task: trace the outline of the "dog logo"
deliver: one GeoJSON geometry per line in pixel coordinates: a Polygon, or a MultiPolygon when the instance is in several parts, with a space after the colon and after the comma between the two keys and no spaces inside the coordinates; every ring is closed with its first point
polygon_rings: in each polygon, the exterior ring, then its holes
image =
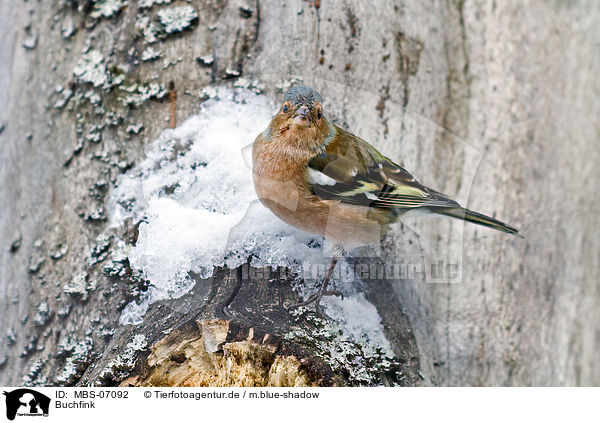
{"type": "Polygon", "coordinates": [[[48,416],[49,408],[51,399],[47,396],[31,389],[21,388],[23,389],[17,389],[10,392],[2,392],[6,397],[6,415],[9,420],[14,420],[17,415],[22,416],[48,416]]]}

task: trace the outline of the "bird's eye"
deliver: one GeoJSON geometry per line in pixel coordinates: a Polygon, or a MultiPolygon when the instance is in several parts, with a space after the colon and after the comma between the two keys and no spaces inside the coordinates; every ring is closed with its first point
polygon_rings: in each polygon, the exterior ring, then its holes
{"type": "Polygon", "coordinates": [[[318,119],[321,119],[322,115],[320,110],[318,110],[317,115],[318,119]]]}
{"type": "Polygon", "coordinates": [[[288,105],[286,103],[283,107],[282,111],[285,113],[287,113],[289,109],[288,105]]]}

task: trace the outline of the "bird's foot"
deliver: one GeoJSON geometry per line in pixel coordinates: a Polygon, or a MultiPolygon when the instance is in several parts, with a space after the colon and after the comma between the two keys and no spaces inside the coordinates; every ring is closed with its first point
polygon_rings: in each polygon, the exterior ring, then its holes
{"type": "Polygon", "coordinates": [[[304,301],[293,305],[287,310],[292,310],[310,305],[314,303],[316,313],[322,316],[323,314],[322,309],[320,303],[321,299],[325,296],[335,296],[343,298],[343,293],[338,290],[320,290],[318,293],[314,294],[304,301]]]}
{"type": "Polygon", "coordinates": [[[305,301],[296,304],[290,307],[288,310],[292,310],[301,307],[307,306],[313,303],[315,304],[315,310],[318,315],[323,316],[322,310],[320,306],[320,302],[323,296],[329,295],[333,295],[343,297],[341,291],[335,290],[328,290],[328,284],[331,278],[334,269],[339,258],[334,257],[331,262],[329,269],[321,287],[318,292],[310,297],[305,301]]]}

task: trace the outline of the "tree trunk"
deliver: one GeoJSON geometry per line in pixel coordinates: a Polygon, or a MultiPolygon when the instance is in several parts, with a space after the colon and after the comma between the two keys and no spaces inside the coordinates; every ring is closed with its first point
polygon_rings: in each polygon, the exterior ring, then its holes
{"type": "Polygon", "coordinates": [[[599,199],[600,115],[599,4],[590,1],[534,3],[473,1],[420,2],[298,1],[225,1],[161,2],[124,0],[40,2],[0,0],[0,87],[0,318],[3,340],[0,344],[0,385],[562,385],[596,385],[600,383],[599,199]],[[144,158],[144,148],[170,125],[198,113],[202,89],[210,84],[234,85],[240,76],[259,84],[261,92],[279,102],[284,88],[300,80],[320,90],[334,118],[409,170],[424,184],[453,196],[470,209],[493,215],[521,229],[523,239],[447,219],[405,220],[383,239],[378,255],[367,249],[345,261],[357,268],[380,269],[391,263],[401,270],[385,277],[369,271],[362,289],[379,314],[394,356],[365,349],[363,343],[333,332],[330,321],[311,312],[290,313],[286,307],[300,300],[283,269],[220,268],[182,297],[153,303],[140,325],[119,325],[121,310],[153,282],[144,280],[127,262],[114,259],[117,238],[135,244],[138,224],[116,230],[107,227],[106,204],[118,177],[144,158]]]}

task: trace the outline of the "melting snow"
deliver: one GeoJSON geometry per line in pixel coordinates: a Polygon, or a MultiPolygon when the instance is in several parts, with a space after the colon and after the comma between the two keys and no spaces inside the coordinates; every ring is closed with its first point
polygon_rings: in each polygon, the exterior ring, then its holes
{"type": "MultiPolygon", "coordinates": [[[[179,297],[189,292],[195,282],[187,275],[193,271],[203,278],[211,277],[215,265],[235,267],[247,262],[250,256],[253,266],[285,266],[297,273],[305,282],[296,286],[304,297],[314,292],[324,275],[310,270],[318,266],[325,270],[330,260],[320,238],[293,228],[278,219],[258,201],[252,184],[251,161],[251,142],[264,129],[278,108],[268,97],[243,89],[218,88],[211,99],[203,103],[200,113],[190,118],[177,128],[166,130],[149,146],[145,160],[121,177],[109,201],[110,226],[119,227],[127,220],[140,221],[138,241],[127,253],[131,266],[141,271],[151,284],[140,304],[131,303],[122,311],[121,324],[140,324],[149,305],[160,300],[179,297]]],[[[384,335],[378,313],[350,281],[340,275],[349,275],[339,263],[343,269],[334,276],[332,284],[344,292],[346,299],[326,298],[322,302],[327,313],[342,326],[346,335],[391,352],[391,347],[384,335]]]]}

